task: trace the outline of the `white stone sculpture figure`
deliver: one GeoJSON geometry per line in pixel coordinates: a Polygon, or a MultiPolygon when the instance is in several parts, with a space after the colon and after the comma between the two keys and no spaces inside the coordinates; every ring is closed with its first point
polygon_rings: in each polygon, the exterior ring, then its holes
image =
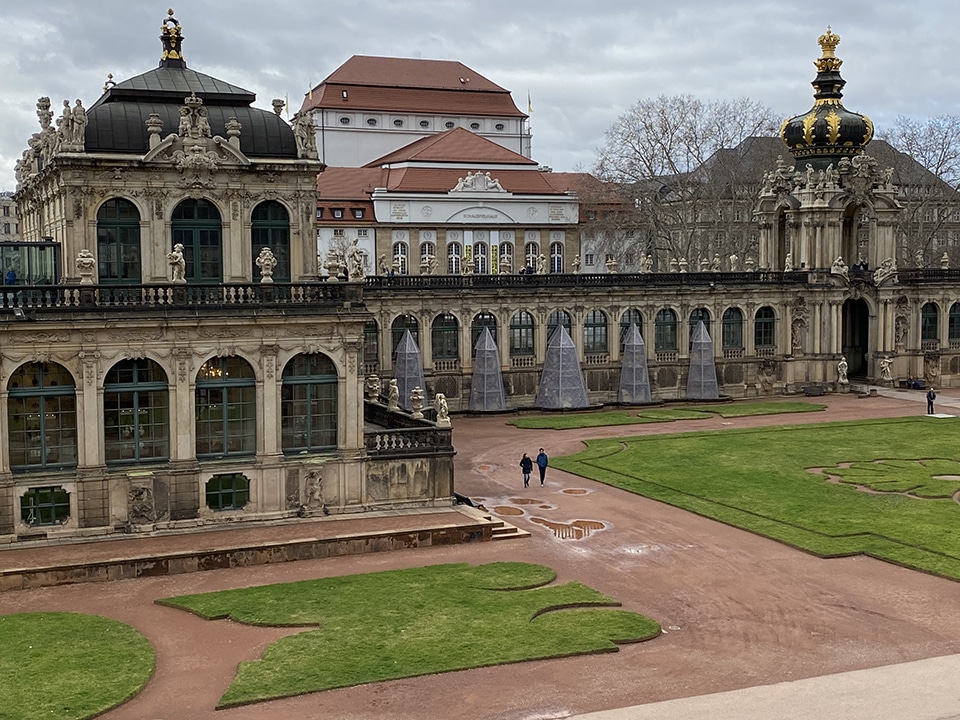
{"type": "Polygon", "coordinates": [[[536,274],[546,274],[546,257],[541,253],[536,259],[536,274]]]}
{"type": "Polygon", "coordinates": [[[573,273],[576,274],[580,274],[581,270],[581,258],[579,254],[576,254],[574,258],[572,263],[573,273]]]}
{"type": "Polygon", "coordinates": [[[176,283],[185,283],[185,259],[183,253],[183,245],[177,242],[171,252],[167,254],[167,258],[171,271],[171,282],[176,283]]]}
{"type": "Polygon", "coordinates": [[[738,256],[734,253],[729,256],[729,266],[730,272],[740,272],[740,260],[738,256]]]}
{"type": "Polygon", "coordinates": [[[837,366],[838,378],[838,383],[841,385],[848,385],[848,364],[844,356],[842,356],[837,366]]]}
{"type": "Polygon", "coordinates": [[[652,255],[648,253],[641,261],[641,273],[653,273],[653,262],[652,255]]]}
{"type": "Polygon", "coordinates": [[[447,428],[451,427],[451,423],[448,412],[448,405],[444,393],[436,393],[434,401],[434,407],[437,414],[436,423],[437,427],[447,428]]]}
{"type": "Polygon", "coordinates": [[[378,261],[378,270],[380,275],[385,276],[388,274],[389,269],[389,265],[385,254],[380,254],[378,261]]]}
{"type": "Polygon", "coordinates": [[[424,416],[422,411],[424,396],[423,391],[419,386],[415,386],[411,393],[410,399],[412,411],[411,418],[416,419],[422,419],[424,416]]]}
{"type": "Polygon", "coordinates": [[[432,254],[427,257],[428,275],[434,275],[437,273],[438,265],[438,260],[436,256],[432,254]]]}
{"type": "Polygon", "coordinates": [[[879,365],[881,374],[881,380],[885,382],[892,382],[892,375],[891,371],[892,359],[889,357],[884,357],[879,361],[879,365]]]}
{"type": "Polygon", "coordinates": [[[311,114],[307,111],[301,111],[296,113],[293,119],[293,128],[297,151],[298,158],[305,159],[317,159],[316,134],[311,114]]]}
{"type": "Polygon", "coordinates": [[[950,265],[950,259],[948,253],[945,251],[941,257],[940,266],[942,270],[948,270],[950,265]]]}
{"type": "Polygon", "coordinates": [[[831,267],[831,274],[841,276],[848,279],[848,269],[842,257],[843,256],[838,256],[831,267]]]}
{"type": "Polygon", "coordinates": [[[722,267],[721,266],[721,259],[719,254],[715,254],[711,263],[711,272],[721,272],[722,267]]]}
{"type": "Polygon", "coordinates": [[[363,252],[359,246],[359,239],[355,237],[348,252],[348,279],[351,281],[359,281],[364,279],[364,263],[363,252]]]}
{"type": "Polygon", "coordinates": [[[255,262],[261,273],[261,283],[273,283],[272,277],[274,269],[277,264],[277,260],[271,250],[267,247],[263,247],[255,262]]]}
{"type": "Polygon", "coordinates": [[[388,388],[388,410],[395,411],[399,410],[399,391],[398,384],[396,379],[391,379],[388,388]]]}
{"type": "Polygon", "coordinates": [[[784,263],[784,272],[789,272],[793,271],[793,267],[792,254],[788,252],[786,255],[784,263]]]}
{"type": "Polygon", "coordinates": [[[80,276],[80,284],[95,284],[94,273],[96,266],[96,260],[91,252],[87,249],[81,249],[76,258],[76,267],[80,276]]]}

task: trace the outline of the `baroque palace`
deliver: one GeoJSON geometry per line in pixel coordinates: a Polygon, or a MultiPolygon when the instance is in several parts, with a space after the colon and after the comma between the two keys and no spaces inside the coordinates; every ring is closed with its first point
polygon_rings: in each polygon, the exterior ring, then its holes
{"type": "Polygon", "coordinates": [[[186,68],[180,26],[171,12],[162,27],[160,67],[107,87],[89,108],[66,101],[58,119],[48,97],[36,104],[40,126],[17,165],[16,209],[22,240],[4,251],[0,370],[0,538],[19,539],[198,527],[229,521],[449,505],[453,502],[452,442],[444,411],[406,412],[378,401],[394,372],[395,352],[409,332],[421,357],[426,405],[442,393],[451,411],[470,411],[475,348],[488,329],[496,345],[508,409],[534,407],[552,333],[563,325],[576,348],[590,405],[616,402],[624,339],[635,325],[643,336],[654,400],[684,399],[692,333],[702,322],[712,337],[719,392],[732,398],[795,392],[808,386],[839,390],[837,366],[844,357],[853,382],[923,379],[935,385],[960,383],[960,270],[898,266],[899,191],[890,172],[864,152],[873,135],[870,120],[843,108],[836,34],[821,35],[813,108],[784,123],[780,136],[792,155],[769,163],[750,223],[754,254],[705,263],[631,261],[604,253],[584,227],[598,204],[586,201],[593,178],[579,173],[555,173],[532,160],[530,126],[506,91],[458,62],[354,57],[310,92],[289,124],[282,118],[283,101],[260,111],[251,92],[186,68]]]}

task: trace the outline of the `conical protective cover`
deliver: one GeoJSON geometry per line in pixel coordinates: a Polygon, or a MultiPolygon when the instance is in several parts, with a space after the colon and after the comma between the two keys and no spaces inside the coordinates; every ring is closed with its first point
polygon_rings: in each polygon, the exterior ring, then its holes
{"type": "Polygon", "coordinates": [[[502,411],[506,409],[505,398],[498,348],[489,328],[484,327],[476,343],[469,410],[473,412],[483,412],[502,411]]]}
{"type": "Polygon", "coordinates": [[[554,409],[581,408],[589,406],[585,385],[575,345],[563,325],[558,325],[548,341],[545,359],[535,404],[537,408],[554,409]]]}
{"type": "Polygon", "coordinates": [[[648,370],[644,342],[636,324],[631,323],[624,340],[624,346],[621,361],[621,371],[618,396],[618,402],[624,404],[639,404],[652,402],[648,370]]]}
{"type": "Polygon", "coordinates": [[[420,387],[426,397],[426,390],[424,384],[423,366],[420,351],[408,328],[404,334],[397,348],[394,363],[394,377],[397,381],[399,396],[399,406],[408,411],[412,411],[411,394],[415,387],[420,387]]]}
{"type": "Polygon", "coordinates": [[[699,321],[691,343],[689,372],[686,395],[686,399],[697,400],[714,400],[719,399],[719,394],[712,341],[703,322],[699,321]]]}

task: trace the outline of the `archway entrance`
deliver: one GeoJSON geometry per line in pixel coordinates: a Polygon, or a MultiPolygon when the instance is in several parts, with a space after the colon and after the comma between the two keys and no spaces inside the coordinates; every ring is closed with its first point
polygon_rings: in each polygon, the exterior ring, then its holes
{"type": "Polygon", "coordinates": [[[867,358],[869,350],[869,309],[866,302],[862,299],[849,299],[843,304],[842,323],[842,351],[848,362],[850,376],[867,377],[868,367],[867,358]]]}

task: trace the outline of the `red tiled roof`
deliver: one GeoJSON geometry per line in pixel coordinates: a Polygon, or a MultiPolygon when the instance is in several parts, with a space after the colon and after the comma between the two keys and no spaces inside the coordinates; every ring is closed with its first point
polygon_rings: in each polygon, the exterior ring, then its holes
{"type": "Polygon", "coordinates": [[[327,200],[364,200],[368,199],[374,188],[385,186],[387,172],[385,169],[375,168],[329,167],[317,176],[317,191],[320,204],[329,204],[327,200]]]}
{"type": "MultiPolygon", "coordinates": [[[[456,186],[459,180],[463,179],[468,172],[477,172],[476,168],[463,167],[457,168],[432,168],[410,167],[389,170],[386,179],[386,186],[388,190],[396,192],[447,192],[456,186]]],[[[491,177],[499,181],[502,188],[507,192],[518,194],[555,195],[564,195],[545,179],[548,174],[535,169],[490,171],[491,177]]],[[[491,194],[491,198],[495,198],[496,194],[491,194]]]]}
{"type": "Polygon", "coordinates": [[[369,85],[420,88],[508,92],[503,88],[497,85],[470,68],[457,61],[451,61],[354,55],[326,78],[323,82],[352,85],[369,85]]]}
{"type": "Polygon", "coordinates": [[[405,162],[426,162],[515,164],[536,167],[536,162],[522,155],[463,128],[454,129],[422,138],[370,163],[365,167],[374,167],[405,162]]]}

